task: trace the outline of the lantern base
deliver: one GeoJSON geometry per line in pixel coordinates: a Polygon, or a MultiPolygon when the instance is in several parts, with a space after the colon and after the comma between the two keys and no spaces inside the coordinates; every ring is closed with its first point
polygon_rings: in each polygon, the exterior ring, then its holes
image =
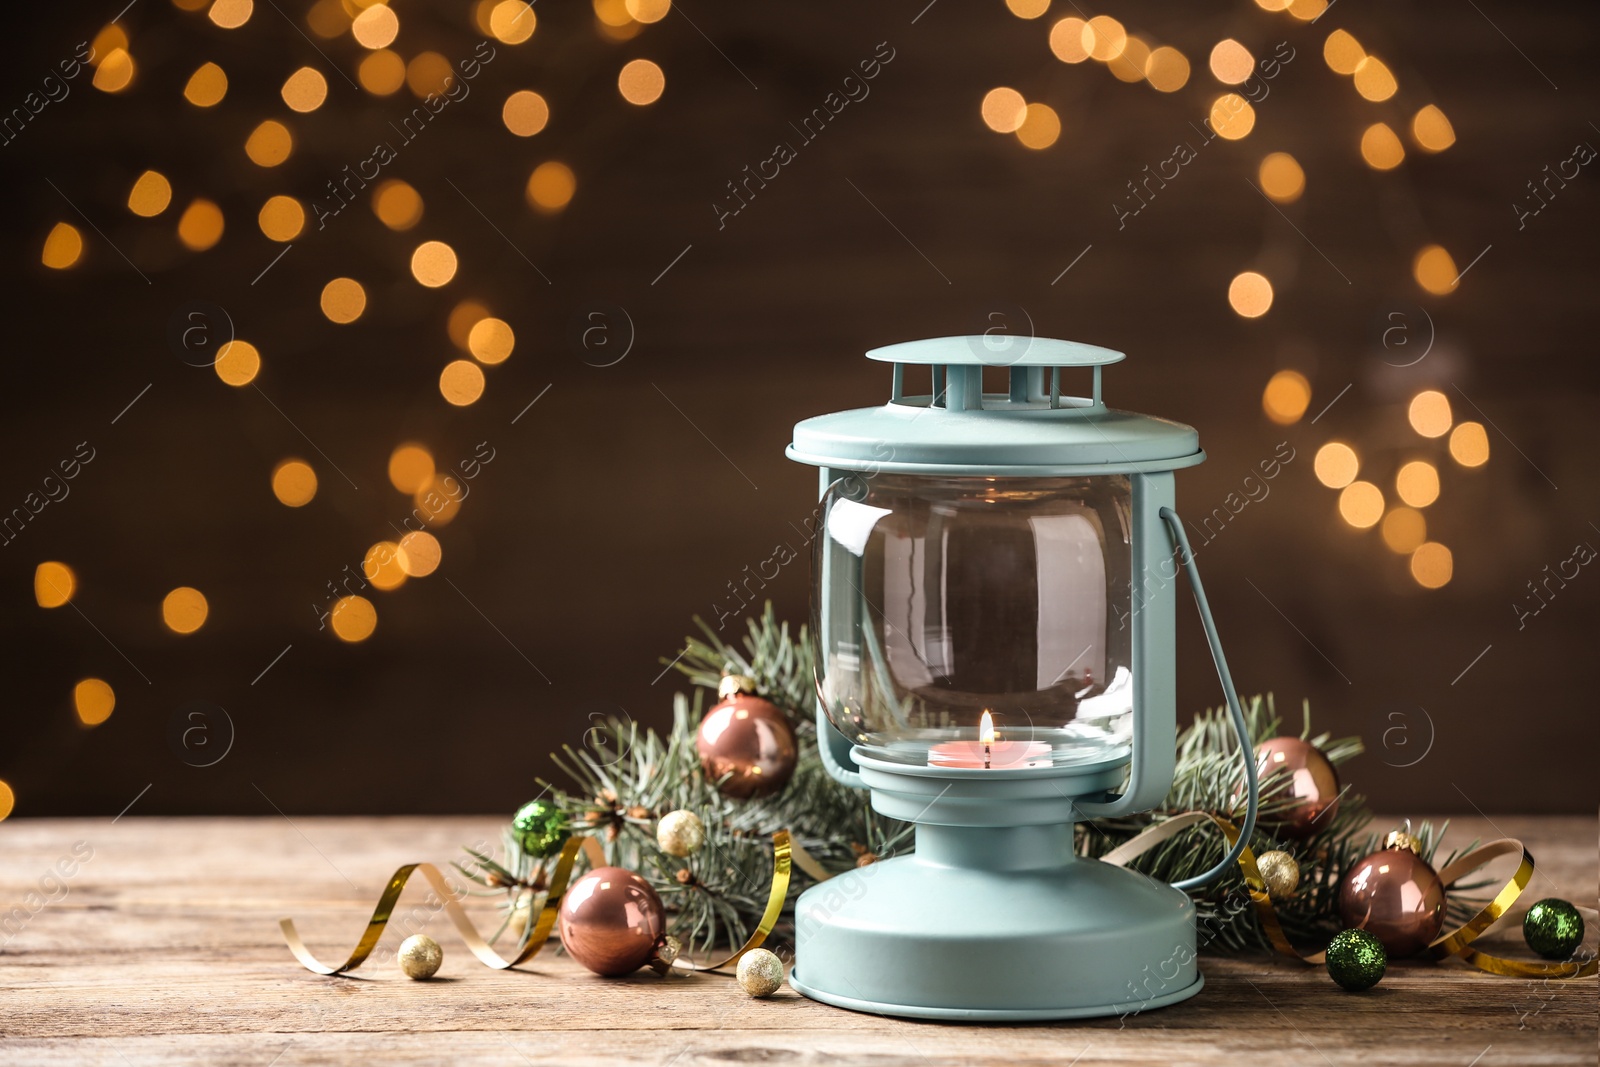
{"type": "Polygon", "coordinates": [[[1191,986],[1161,996],[1119,1004],[1065,1008],[1029,1009],[968,1009],[934,1008],[862,1000],[833,994],[807,986],[797,973],[791,973],[788,979],[790,986],[806,997],[828,1005],[854,1011],[903,1018],[948,1021],[985,1022],[1040,1022],[1069,1019],[1135,1015],[1142,1011],[1163,1007],[1183,1001],[1197,994],[1204,985],[1204,976],[1197,973],[1191,986]]]}
{"type": "MultiPolygon", "coordinates": [[[[918,827],[919,853],[878,862],[813,887],[800,897],[796,913],[796,964],[789,980],[793,988],[812,999],[853,1010],[913,1018],[968,1020],[1035,1020],[1135,1014],[1192,997],[1204,985],[1196,967],[1194,906],[1185,893],[1136,873],[1079,856],[1054,867],[1026,870],[952,867],[922,856],[930,828],[918,827]]],[[[1007,836],[1035,828],[988,828],[987,835],[1007,836]]]]}
{"type": "Polygon", "coordinates": [[[994,773],[894,767],[856,752],[876,810],[916,822],[916,851],[841,874],[802,893],[796,907],[796,961],[790,985],[812,999],[853,1010],[922,1019],[1020,1021],[1134,1014],[1187,999],[1204,985],[1196,965],[1195,906],[1185,893],[1145,875],[1074,854],[1072,797],[1088,796],[1106,772],[1041,768],[994,773]]]}

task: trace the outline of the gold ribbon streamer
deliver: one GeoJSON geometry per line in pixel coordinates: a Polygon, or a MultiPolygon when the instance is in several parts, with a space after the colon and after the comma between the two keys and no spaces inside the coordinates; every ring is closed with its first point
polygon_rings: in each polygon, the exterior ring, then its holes
{"type": "Polygon", "coordinates": [[[682,966],[693,971],[717,971],[736,963],[745,954],[761,946],[776,924],[786,899],[791,878],[795,846],[787,829],[773,834],[774,862],[773,876],[765,911],[756,928],[742,946],[730,956],[714,964],[697,964],[687,960],[680,960],[682,966]]]}
{"type": "MultiPolygon", "coordinates": [[[[1471,943],[1502,919],[1530,883],[1534,872],[1534,857],[1519,840],[1505,837],[1469,851],[1437,873],[1443,885],[1449,886],[1502,856],[1519,855],[1521,862],[1512,877],[1483,909],[1465,924],[1434,939],[1426,951],[1438,961],[1455,955],[1470,965],[1489,973],[1512,977],[1559,978],[1586,977],[1600,973],[1600,958],[1549,963],[1515,960],[1492,956],[1471,948],[1471,943]]],[[[1223,833],[1231,849],[1240,832],[1228,821],[1210,813],[1191,810],[1154,825],[1102,856],[1102,861],[1121,867],[1187,828],[1209,821],[1223,833]]],[[[1315,966],[1325,961],[1325,952],[1303,953],[1293,947],[1283,929],[1251,849],[1247,845],[1238,860],[1250,896],[1267,937],[1278,952],[1315,966]]]]}
{"type": "Polygon", "coordinates": [[[577,854],[591,838],[572,837],[568,840],[560,853],[550,882],[545,904],[531,932],[525,937],[519,954],[512,960],[505,960],[480,936],[438,868],[428,863],[407,864],[395,871],[377,904],[364,934],[346,961],[340,966],[328,967],[311,954],[298,934],[292,918],[281,918],[280,926],[289,948],[299,962],[309,970],[322,975],[341,974],[360,966],[376,946],[393,915],[394,907],[412,874],[420,872],[440,898],[457,931],[474,955],[487,966],[496,969],[506,969],[522,963],[536,955],[545,945],[554,926],[577,854]]]}

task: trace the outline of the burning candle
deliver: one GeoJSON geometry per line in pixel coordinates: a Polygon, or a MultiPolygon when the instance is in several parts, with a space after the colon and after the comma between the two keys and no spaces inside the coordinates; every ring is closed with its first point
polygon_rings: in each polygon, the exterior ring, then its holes
{"type": "Polygon", "coordinates": [[[981,716],[977,741],[956,741],[939,743],[930,747],[928,760],[929,766],[987,769],[1044,766],[1050,765],[1050,746],[1044,742],[1032,741],[1005,741],[998,738],[991,711],[985,710],[981,716]]]}

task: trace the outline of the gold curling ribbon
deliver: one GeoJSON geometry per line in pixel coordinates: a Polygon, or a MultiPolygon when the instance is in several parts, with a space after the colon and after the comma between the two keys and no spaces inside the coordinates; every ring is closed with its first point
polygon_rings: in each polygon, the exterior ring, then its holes
{"type": "MultiPolygon", "coordinates": [[[[1470,948],[1471,943],[1496,924],[1508,911],[1530,883],[1534,872],[1534,857],[1520,840],[1505,837],[1472,850],[1438,872],[1442,885],[1449,886],[1503,855],[1521,855],[1517,871],[1485,907],[1464,925],[1437,937],[1426,950],[1437,961],[1456,955],[1470,965],[1489,973],[1514,977],[1565,979],[1600,974],[1600,958],[1546,963],[1499,958],[1470,948]]],[[[1221,830],[1231,848],[1240,832],[1231,822],[1206,812],[1190,811],[1156,824],[1101,857],[1102,861],[1121,867],[1185,829],[1208,821],[1221,830]]],[[[1293,947],[1283,929],[1251,850],[1247,845],[1238,858],[1247,889],[1267,937],[1279,953],[1315,965],[1325,962],[1325,952],[1303,953],[1293,947]]]]}
{"type": "MultiPolygon", "coordinates": [[[[774,864],[773,877],[765,910],[756,928],[741,947],[730,956],[714,964],[696,964],[691,961],[680,959],[680,965],[689,970],[709,972],[721,970],[735,963],[748,952],[761,946],[774,928],[782,910],[789,888],[795,851],[799,846],[794,845],[788,830],[780,830],[773,834],[774,864]]],[[[816,861],[799,849],[814,865],[816,861]]]]}
{"type": "Polygon", "coordinates": [[[428,863],[408,864],[397,869],[380,898],[361,940],[341,966],[328,967],[311,954],[298,934],[292,919],[281,918],[280,926],[290,949],[299,962],[309,970],[322,975],[342,974],[359,966],[371,955],[393,914],[394,906],[412,874],[420,872],[440,898],[457,931],[474,955],[486,966],[499,970],[514,967],[537,955],[545,945],[554,926],[577,854],[594,839],[586,837],[572,837],[567,841],[558,858],[550,883],[545,904],[531,932],[525,938],[519,954],[512,960],[505,960],[480,936],[437,867],[428,863]]]}

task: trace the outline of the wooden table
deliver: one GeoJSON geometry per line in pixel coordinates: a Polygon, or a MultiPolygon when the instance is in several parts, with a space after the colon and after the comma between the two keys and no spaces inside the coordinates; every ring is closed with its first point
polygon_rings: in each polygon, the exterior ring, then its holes
{"type": "MultiPolygon", "coordinates": [[[[408,889],[398,914],[411,913],[445,945],[446,960],[438,981],[414,984],[392,963],[393,934],[356,978],[324,978],[305,971],[288,955],[275,920],[292,914],[313,950],[331,961],[351,948],[387,875],[402,861],[450,859],[461,844],[497,840],[498,820],[487,818],[140,819],[115,820],[9,820],[0,828],[0,972],[0,1061],[8,1065],[181,1063],[279,1065],[354,1063],[611,1064],[777,1063],[964,1064],[1364,1064],[1535,1065],[1596,1063],[1597,1004],[1595,979],[1547,983],[1488,976],[1460,965],[1401,962],[1366,995],[1344,994],[1320,970],[1268,957],[1202,959],[1208,987],[1188,1003],[1134,1017],[1044,1026],[961,1026],[898,1021],[827,1008],[785,990],[770,1001],[752,1001],[722,977],[599,979],[551,951],[520,972],[490,972],[467,954],[442,914],[429,915],[423,886],[408,889]],[[59,884],[50,874],[62,858],[71,870],[75,849],[89,858],[59,884]]],[[[1530,845],[1540,865],[1526,902],[1553,894],[1593,905],[1598,873],[1594,819],[1505,817],[1456,820],[1450,839],[1517,835],[1530,845]]]]}

